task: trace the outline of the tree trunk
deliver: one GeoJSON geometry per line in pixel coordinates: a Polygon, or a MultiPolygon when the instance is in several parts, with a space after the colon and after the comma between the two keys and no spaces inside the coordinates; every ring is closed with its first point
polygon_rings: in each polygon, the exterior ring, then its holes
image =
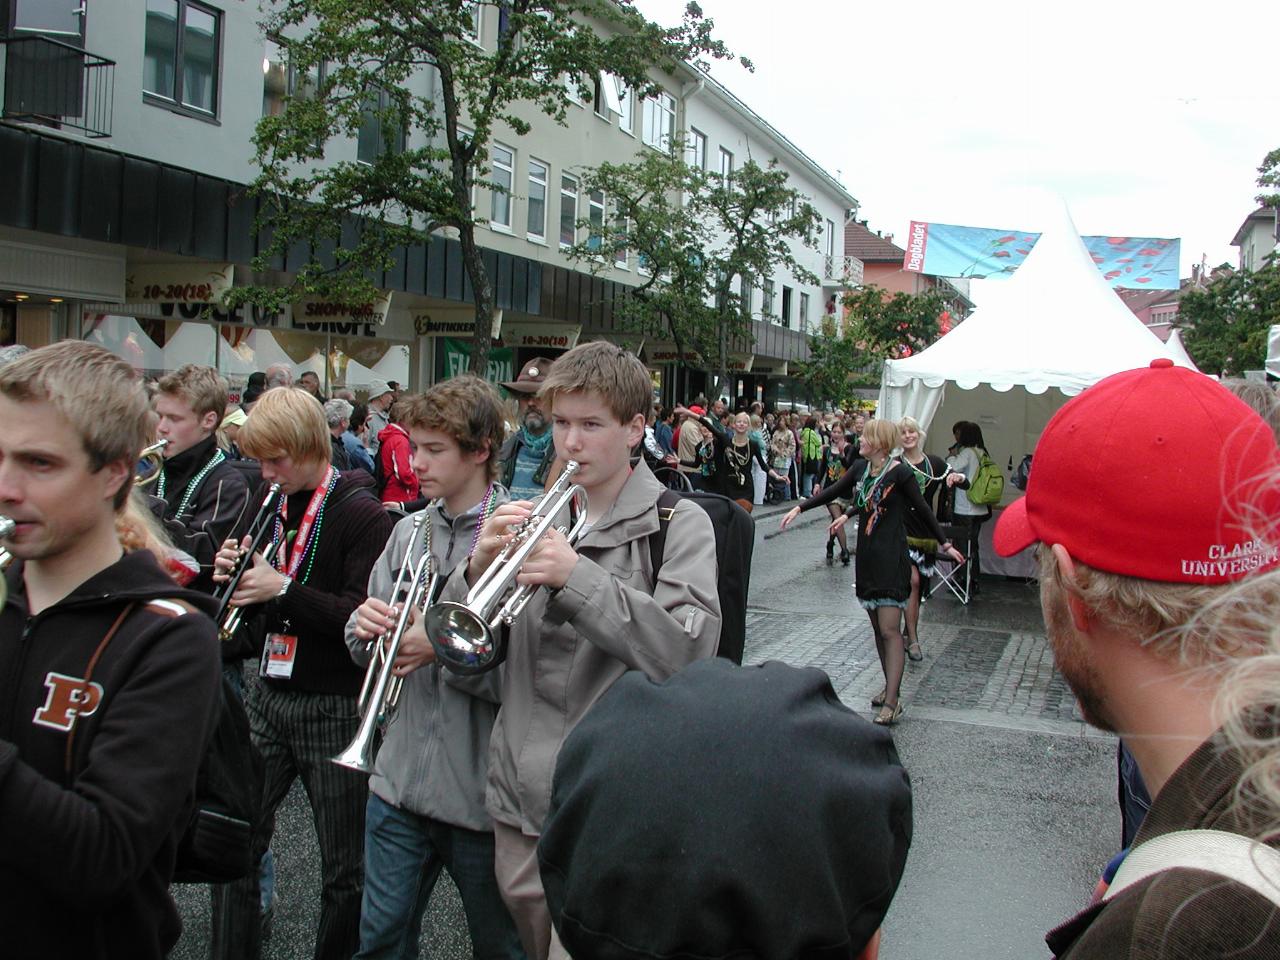
{"type": "Polygon", "coordinates": [[[475,308],[475,319],[470,360],[470,371],[482,379],[486,378],[490,351],[494,303],[492,286],[479,249],[475,243],[474,226],[466,223],[459,231],[459,238],[462,249],[464,266],[472,285],[475,308]]]}

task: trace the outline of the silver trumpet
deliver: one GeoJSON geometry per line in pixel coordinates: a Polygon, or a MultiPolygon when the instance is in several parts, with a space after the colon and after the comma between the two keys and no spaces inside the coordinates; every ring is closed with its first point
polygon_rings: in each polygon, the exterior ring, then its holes
{"type": "MultiPolygon", "coordinates": [[[[228,581],[213,595],[219,605],[215,619],[219,626],[219,637],[222,642],[229,642],[240,627],[245,611],[245,607],[233,607],[230,602],[244,573],[252,566],[254,554],[261,548],[262,544],[273,528],[277,506],[281,495],[281,485],[272,482],[250,528],[251,543],[248,549],[241,552],[235,567],[230,571],[228,581]]],[[[279,545],[272,541],[262,551],[264,559],[270,564],[279,545]]]]}
{"type": "MultiPolygon", "coordinates": [[[[3,575],[5,571],[14,558],[11,552],[4,547],[0,547],[0,608],[1,610],[7,601],[7,582],[3,575]]],[[[0,515],[0,541],[12,535],[16,527],[16,523],[8,517],[0,515]]]]}
{"type": "Polygon", "coordinates": [[[551,488],[537,503],[532,514],[515,531],[513,536],[468,593],[464,603],[444,602],[432,605],[426,610],[426,631],[436,653],[436,660],[458,674],[478,674],[494,668],[505,659],[507,642],[502,627],[513,624],[538,588],[528,585],[516,585],[516,577],[529,555],[553,527],[563,533],[571,545],[576,542],[587,519],[588,504],[585,489],[572,481],[580,465],[571,459],[551,488]],[[570,515],[570,527],[557,527],[555,517],[567,507],[570,515]]]}
{"type": "Polygon", "coordinates": [[[437,575],[431,549],[428,508],[415,515],[412,535],[409,542],[411,547],[423,522],[428,522],[427,538],[423,554],[416,563],[411,562],[412,548],[408,551],[398,573],[390,600],[393,605],[400,603],[395,628],[372,641],[371,657],[358,700],[361,721],[355,736],[346,749],[330,760],[335,764],[360,773],[372,772],[377,733],[384,730],[395,718],[404,678],[394,675],[394,666],[413,613],[434,602],[444,579],[437,575]],[[407,592],[402,596],[407,583],[407,592]]]}

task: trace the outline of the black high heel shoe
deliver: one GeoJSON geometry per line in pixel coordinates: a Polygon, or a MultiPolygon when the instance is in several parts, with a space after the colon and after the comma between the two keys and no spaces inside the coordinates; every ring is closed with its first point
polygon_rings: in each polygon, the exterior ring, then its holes
{"type": "Polygon", "coordinates": [[[840,558],[842,565],[847,567],[849,565],[851,556],[850,552],[846,549],[842,549],[840,553],[840,558]]]}

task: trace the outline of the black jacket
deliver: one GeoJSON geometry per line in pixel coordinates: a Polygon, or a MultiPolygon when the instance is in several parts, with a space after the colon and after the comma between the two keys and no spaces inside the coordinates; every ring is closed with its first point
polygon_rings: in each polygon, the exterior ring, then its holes
{"type": "MultiPolygon", "coordinates": [[[[293,634],[300,638],[292,678],[265,680],[270,687],[355,696],[359,689],[364,672],[353,663],[345,643],[345,625],[351,613],[365,600],[370,572],[384,548],[395,522],[374,494],[374,480],[361,470],[341,474],[325,508],[322,520],[295,579],[283,599],[270,601],[257,609],[266,614],[266,630],[293,634]]],[[[305,490],[290,497],[286,532],[296,530],[313,491],[305,490]]],[[[260,503],[265,490],[255,495],[254,503],[260,503]]]]}
{"type": "Polygon", "coordinates": [[[9,598],[0,615],[0,937],[6,957],[162,958],[178,939],[182,924],[168,892],[178,842],[191,813],[196,774],[214,721],[221,672],[216,630],[210,617],[188,609],[212,610],[211,597],[177,587],[149,552],[139,550],[95,575],[58,603],[29,618],[21,562],[8,571],[9,598]],[[132,603],[131,610],[90,671],[90,661],[119,614],[132,603]],[[188,605],[150,602],[175,599],[188,605]],[[68,740],[73,742],[67,775],[68,740]]]}
{"type": "MultiPolygon", "coordinates": [[[[248,502],[248,485],[242,472],[225,460],[207,474],[194,491],[181,515],[177,512],[185,497],[188,486],[217,450],[214,438],[210,437],[166,461],[164,465],[165,488],[163,517],[166,529],[175,546],[191,555],[200,564],[201,574],[188,586],[203,593],[212,593],[215,588],[212,579],[213,561],[219,548],[241,521],[248,502]]],[[[158,494],[158,484],[151,489],[158,494]]]]}
{"type": "MultiPolygon", "coordinates": [[[[499,482],[510,490],[514,477],[519,450],[524,444],[522,432],[518,429],[514,434],[506,439],[499,453],[499,482]]],[[[550,442],[547,447],[541,462],[533,476],[532,481],[535,485],[543,485],[556,456],[554,442],[550,442]]]]}

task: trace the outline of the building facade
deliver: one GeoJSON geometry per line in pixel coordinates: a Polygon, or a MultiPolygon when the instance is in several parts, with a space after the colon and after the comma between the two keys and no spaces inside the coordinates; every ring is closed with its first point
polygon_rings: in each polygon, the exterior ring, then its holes
{"type": "MultiPolygon", "coordinates": [[[[76,8],[46,0],[0,0],[0,166],[9,180],[0,199],[0,341],[36,344],[77,336],[101,342],[153,377],[189,361],[214,365],[239,389],[251,372],[279,362],[318,373],[326,390],[342,385],[359,391],[376,377],[419,388],[462,369],[474,319],[458,241],[441,234],[410,250],[381,277],[382,301],[353,311],[350,306],[306,300],[279,314],[219,307],[221,294],[235,285],[282,282],[320,251],[302,243],[258,274],[249,266],[265,242],[256,229],[257,201],[244,189],[256,175],[251,139],[257,122],[319,79],[292,75],[286,39],[263,37],[255,5],[217,0],[88,0],[76,8]]],[[[828,223],[827,252],[804,251],[805,262],[824,282],[809,286],[779,275],[771,304],[758,289],[753,347],[736,358],[734,392],[751,399],[783,392],[789,364],[808,355],[804,330],[844,279],[831,276],[836,235],[857,205],[850,193],[726,90],[690,67],[654,77],[663,93],[641,100],[606,74],[586,80],[563,126],[532,112],[527,135],[496,127],[489,149],[491,178],[506,190],[476,189],[476,211],[489,222],[476,230],[500,308],[490,377],[507,380],[532,356],[553,356],[583,339],[609,338],[639,350],[667,399],[684,399],[709,382],[691,359],[622,327],[612,307],[641,266],[625,256],[592,272],[563,253],[583,233],[579,221],[608,217],[609,199],[580,189],[582,172],[603,162],[625,163],[643,149],[667,149],[678,131],[700,130],[709,150],[781,163],[828,223]]],[[[356,136],[328,141],[325,160],[361,160],[378,137],[356,136]]],[[[500,26],[498,5],[476,6],[474,42],[492,50],[500,26]]],[[[413,77],[414,91],[429,96],[439,83],[433,70],[413,77]]]]}

